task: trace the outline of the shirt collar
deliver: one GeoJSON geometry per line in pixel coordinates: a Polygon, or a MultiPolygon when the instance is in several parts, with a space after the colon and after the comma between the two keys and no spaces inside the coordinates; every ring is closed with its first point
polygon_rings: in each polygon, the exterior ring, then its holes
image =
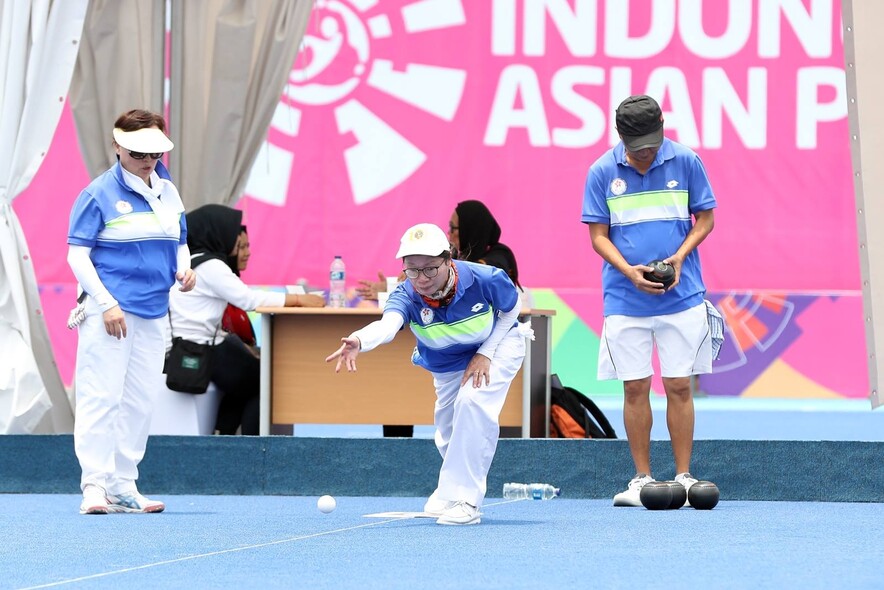
{"type": "MultiPolygon", "coordinates": [[[[654,161],[648,170],[652,169],[661,164],[665,161],[673,158],[675,154],[672,147],[672,143],[668,138],[664,137],[663,142],[655,157],[654,161]]],[[[617,164],[633,169],[626,160],[626,148],[621,140],[613,149],[613,154],[617,164]]]]}

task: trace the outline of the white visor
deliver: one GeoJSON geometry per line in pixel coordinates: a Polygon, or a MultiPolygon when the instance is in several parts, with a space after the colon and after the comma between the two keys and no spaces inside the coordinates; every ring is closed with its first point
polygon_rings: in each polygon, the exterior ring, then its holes
{"type": "Polygon", "coordinates": [[[157,128],[151,127],[129,132],[123,130],[119,128],[114,128],[113,132],[113,136],[116,143],[125,149],[132,151],[143,153],[164,153],[173,149],[174,145],[171,141],[162,131],[157,128]]]}

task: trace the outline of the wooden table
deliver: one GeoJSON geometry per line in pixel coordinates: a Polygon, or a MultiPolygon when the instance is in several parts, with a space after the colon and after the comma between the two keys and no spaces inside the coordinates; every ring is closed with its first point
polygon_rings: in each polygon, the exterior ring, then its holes
{"type": "MultiPolygon", "coordinates": [[[[267,307],[256,310],[262,314],[261,350],[260,435],[269,435],[272,424],[288,425],[303,424],[432,424],[435,393],[430,372],[411,364],[411,354],[416,343],[415,337],[406,326],[392,341],[358,357],[358,372],[335,374],[333,365],[323,360],[340,346],[340,339],[381,316],[378,308],[333,308],[267,307]]],[[[501,427],[520,427],[522,437],[548,437],[550,383],[551,317],[556,313],[552,310],[523,310],[522,316],[530,316],[536,339],[530,342],[523,366],[513,382],[500,418],[501,427]]]]}

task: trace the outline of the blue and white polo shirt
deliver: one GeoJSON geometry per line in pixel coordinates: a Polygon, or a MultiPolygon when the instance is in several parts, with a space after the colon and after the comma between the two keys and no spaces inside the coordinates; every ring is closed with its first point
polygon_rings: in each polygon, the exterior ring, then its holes
{"type": "MultiPolygon", "coordinates": [[[[664,259],[677,251],[692,228],[692,214],[715,208],[717,204],[704,167],[698,155],[687,147],[665,138],[649,170],[643,175],[628,164],[622,142],[607,152],[590,167],[585,184],[581,221],[585,223],[600,223],[609,225],[609,238],[630,265],[645,264],[655,259],[664,259]]],[[[679,285],[662,295],[650,295],[637,290],[629,279],[606,261],[602,267],[602,284],[604,295],[604,315],[653,316],[679,312],[701,304],[706,290],[702,278],[699,254],[695,248],[683,262],[679,285]]]]}
{"type": "Polygon", "coordinates": [[[416,336],[417,346],[412,359],[413,363],[432,372],[446,372],[464,370],[499,320],[498,314],[512,310],[518,303],[518,292],[505,272],[495,267],[458,260],[456,264],[458,272],[458,281],[454,298],[448,305],[436,308],[430,307],[414,289],[410,281],[406,281],[391,293],[384,309],[385,313],[393,311],[401,315],[416,336]]]}
{"type": "MultiPolygon", "coordinates": [[[[169,291],[174,283],[177,270],[177,253],[180,244],[186,244],[186,224],[184,214],[179,214],[180,236],[176,238],[165,234],[156,215],[143,197],[128,187],[123,176],[123,170],[119,162],[96,178],[80,193],[73,206],[70,217],[68,244],[91,248],[91,259],[102,282],[124,311],[149,319],[162,317],[168,311],[169,291]]],[[[157,162],[156,173],[162,178],[169,179],[169,174],[162,162],[157,162]]]]}

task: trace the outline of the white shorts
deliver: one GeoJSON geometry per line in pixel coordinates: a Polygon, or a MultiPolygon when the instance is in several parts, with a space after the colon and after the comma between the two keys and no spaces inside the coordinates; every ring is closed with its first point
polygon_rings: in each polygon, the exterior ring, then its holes
{"type": "Polygon", "coordinates": [[[705,303],[701,303],[693,308],[673,314],[645,317],[614,315],[605,317],[599,349],[598,380],[636,380],[645,378],[653,375],[652,352],[656,343],[662,376],[669,378],[686,377],[697,374],[710,373],[712,369],[712,351],[710,331],[705,303]]]}

